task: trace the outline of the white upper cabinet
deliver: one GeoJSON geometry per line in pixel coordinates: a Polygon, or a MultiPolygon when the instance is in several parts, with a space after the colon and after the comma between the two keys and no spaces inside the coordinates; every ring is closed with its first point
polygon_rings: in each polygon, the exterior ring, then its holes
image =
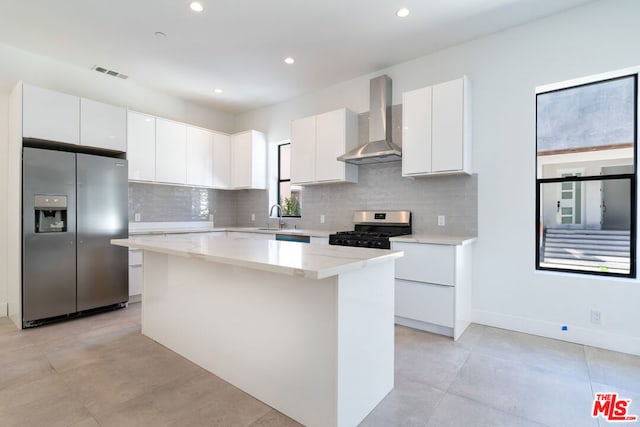
{"type": "Polygon", "coordinates": [[[266,177],[267,151],[265,135],[260,132],[253,130],[242,132],[231,136],[231,165],[232,187],[238,189],[267,189],[266,177]]]}
{"type": "Polygon", "coordinates": [[[88,99],[80,98],[80,145],[111,150],[123,152],[127,152],[127,110],[123,107],[119,107],[95,101],[88,99]]]}
{"type": "Polygon", "coordinates": [[[464,169],[463,157],[465,149],[465,141],[464,134],[466,125],[464,111],[465,105],[464,90],[465,82],[463,78],[433,86],[432,133],[432,172],[460,171],[464,169]]]}
{"type": "Polygon", "coordinates": [[[296,184],[305,183],[311,183],[315,180],[316,136],[316,116],[312,116],[292,121],[291,128],[291,182],[296,184]]]}
{"type": "Polygon", "coordinates": [[[187,165],[186,156],[186,124],[159,118],[156,118],[156,181],[160,182],[182,184],[186,184],[186,169],[187,165]]]}
{"type": "Polygon", "coordinates": [[[188,185],[211,187],[213,182],[213,155],[214,133],[208,130],[191,126],[187,126],[187,163],[186,170],[187,174],[186,181],[188,185]]]}
{"type": "Polygon", "coordinates": [[[155,117],[150,115],[129,111],[127,117],[127,132],[128,148],[127,155],[130,180],[151,181],[155,181],[156,177],[156,136],[155,117]]]}
{"type": "Polygon", "coordinates": [[[220,189],[228,189],[232,188],[231,177],[231,136],[224,134],[214,133],[213,138],[213,148],[212,152],[213,160],[213,166],[212,187],[220,189]]]}
{"type": "Polygon", "coordinates": [[[431,123],[430,119],[426,120],[425,117],[431,118],[432,96],[432,87],[428,87],[403,93],[403,144],[402,165],[403,175],[410,175],[423,174],[431,172],[431,142],[432,138],[431,123]]]}
{"type": "Polygon", "coordinates": [[[471,174],[471,147],[470,84],[468,78],[464,77],[459,79],[429,87],[403,93],[403,176],[424,176],[440,174],[471,174]]]}
{"type": "Polygon", "coordinates": [[[23,84],[23,137],[73,144],[80,144],[80,98],[35,86],[23,84]]]}
{"type": "Polygon", "coordinates": [[[358,142],[358,119],[355,113],[346,109],[341,109],[293,121],[291,127],[291,178],[293,184],[308,184],[338,182],[357,182],[357,166],[338,161],[337,157],[356,147],[358,142]]]}

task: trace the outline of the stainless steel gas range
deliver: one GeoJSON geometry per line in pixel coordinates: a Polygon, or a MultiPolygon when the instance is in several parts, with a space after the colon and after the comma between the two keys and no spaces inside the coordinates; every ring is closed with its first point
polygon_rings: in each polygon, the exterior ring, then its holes
{"type": "Polygon", "coordinates": [[[411,217],[411,211],[355,211],[353,219],[355,230],[338,232],[329,236],[329,244],[334,245],[365,247],[383,249],[390,249],[390,238],[402,235],[407,235],[412,233],[411,217]]]}

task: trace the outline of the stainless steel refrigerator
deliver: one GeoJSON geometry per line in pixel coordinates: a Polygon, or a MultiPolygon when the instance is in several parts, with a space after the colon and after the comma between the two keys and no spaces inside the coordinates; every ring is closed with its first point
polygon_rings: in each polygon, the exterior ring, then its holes
{"type": "Polygon", "coordinates": [[[79,153],[24,147],[23,152],[23,268],[22,298],[24,327],[35,326],[43,321],[76,314],[99,308],[124,305],[128,300],[128,249],[111,245],[110,240],[116,238],[126,238],[128,234],[128,208],[127,161],[122,159],[79,153]]]}

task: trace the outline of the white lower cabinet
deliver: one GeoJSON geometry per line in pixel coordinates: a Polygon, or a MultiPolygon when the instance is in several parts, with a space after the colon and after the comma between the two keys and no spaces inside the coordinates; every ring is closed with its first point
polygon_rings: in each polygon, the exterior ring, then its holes
{"type": "Polygon", "coordinates": [[[420,282],[415,282],[396,279],[396,316],[400,316],[408,319],[412,319],[437,325],[453,328],[454,324],[454,287],[420,282]]]}
{"type": "Polygon", "coordinates": [[[129,296],[140,295],[142,294],[142,250],[138,249],[129,249],[129,296]]]}
{"type": "Polygon", "coordinates": [[[329,245],[329,239],[328,237],[320,236],[311,236],[310,239],[310,243],[315,244],[329,245]]]}
{"type": "Polygon", "coordinates": [[[392,242],[392,250],[404,250],[404,257],[396,260],[395,301],[395,319],[398,324],[445,335],[458,339],[470,323],[471,309],[471,245],[444,245],[396,242],[392,242]]]}
{"type": "Polygon", "coordinates": [[[275,240],[276,234],[263,233],[241,232],[232,231],[228,231],[227,234],[228,237],[237,238],[247,238],[257,240],[275,240]]]}

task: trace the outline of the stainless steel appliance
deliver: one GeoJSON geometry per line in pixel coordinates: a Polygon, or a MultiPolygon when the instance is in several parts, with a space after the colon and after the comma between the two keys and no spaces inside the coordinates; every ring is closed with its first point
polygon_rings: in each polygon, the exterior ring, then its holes
{"type": "Polygon", "coordinates": [[[352,231],[348,231],[338,232],[329,236],[329,244],[334,245],[366,247],[384,249],[390,249],[390,237],[412,234],[411,211],[355,211],[353,221],[356,228],[352,231]]]}
{"type": "Polygon", "coordinates": [[[126,248],[110,245],[112,238],[126,238],[128,234],[128,206],[127,165],[126,160],[95,155],[26,147],[23,150],[23,273],[22,294],[24,327],[36,326],[44,321],[81,313],[94,309],[112,306],[123,306],[128,300],[128,252],[126,248]]]}
{"type": "Polygon", "coordinates": [[[338,157],[337,160],[355,164],[363,164],[387,162],[400,161],[402,157],[402,149],[392,141],[392,136],[391,113],[392,107],[391,103],[392,97],[392,81],[387,75],[383,75],[370,80],[370,100],[369,123],[369,142],[350,151],[338,157]]]}

